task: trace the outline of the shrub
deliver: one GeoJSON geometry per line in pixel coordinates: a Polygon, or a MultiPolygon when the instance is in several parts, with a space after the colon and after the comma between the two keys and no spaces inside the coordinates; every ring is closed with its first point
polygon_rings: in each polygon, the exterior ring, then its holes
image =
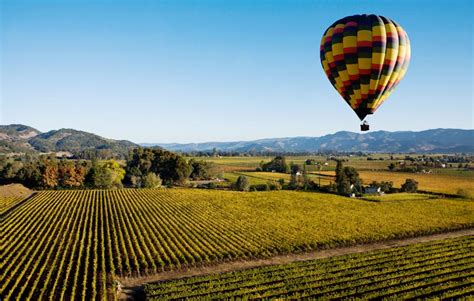
{"type": "Polygon", "coordinates": [[[150,172],[143,178],[143,187],[148,188],[156,188],[161,187],[162,183],[162,181],[160,177],[154,173],[150,172]]]}
{"type": "Polygon", "coordinates": [[[276,182],[269,182],[268,185],[270,190],[280,190],[282,189],[282,185],[280,183],[276,182]]]}
{"type": "Polygon", "coordinates": [[[236,182],[236,184],[235,186],[237,190],[242,191],[249,191],[250,186],[248,178],[245,176],[241,176],[243,175],[239,176],[236,182]]]}
{"type": "Polygon", "coordinates": [[[255,185],[251,185],[249,190],[252,191],[270,191],[271,189],[269,185],[267,184],[257,184],[255,185]]]}
{"type": "Polygon", "coordinates": [[[416,180],[412,179],[406,179],[405,183],[401,185],[401,191],[404,192],[416,192],[418,189],[418,183],[416,180]]]}

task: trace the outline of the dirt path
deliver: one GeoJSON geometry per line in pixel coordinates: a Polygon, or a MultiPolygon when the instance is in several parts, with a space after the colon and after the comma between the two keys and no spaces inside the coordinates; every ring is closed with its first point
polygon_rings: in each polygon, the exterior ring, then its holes
{"type": "Polygon", "coordinates": [[[422,236],[412,238],[392,240],[388,241],[367,244],[363,244],[347,247],[309,252],[298,254],[292,254],[280,255],[269,258],[250,260],[241,260],[216,264],[216,265],[196,267],[187,270],[169,271],[149,276],[129,278],[122,278],[118,279],[122,287],[122,291],[119,295],[120,300],[140,299],[144,298],[140,289],[144,284],[154,282],[181,278],[186,277],[228,272],[238,270],[270,265],[283,264],[300,261],[326,258],[333,256],[343,255],[366,252],[385,249],[413,244],[445,239],[474,235],[474,229],[466,229],[451,232],[422,236]]]}

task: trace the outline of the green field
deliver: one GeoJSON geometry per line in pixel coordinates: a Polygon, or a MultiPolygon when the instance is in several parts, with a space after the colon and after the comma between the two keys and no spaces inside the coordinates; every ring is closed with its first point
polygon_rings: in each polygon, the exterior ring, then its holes
{"type": "Polygon", "coordinates": [[[461,238],[395,248],[366,253],[332,257],[325,259],[306,261],[289,264],[264,267],[219,274],[189,278],[145,285],[148,300],[191,299],[195,300],[210,299],[285,299],[296,300],[304,298],[317,299],[390,299],[394,300],[411,299],[460,299],[474,297],[474,237],[461,238]]]}
{"type": "Polygon", "coordinates": [[[124,189],[120,190],[47,191],[40,192],[0,219],[0,279],[2,300],[17,299],[106,299],[115,297],[113,281],[116,277],[131,277],[152,274],[165,270],[178,269],[231,260],[273,256],[280,253],[298,252],[436,232],[473,226],[474,202],[455,199],[434,199],[397,202],[372,202],[325,194],[285,191],[243,193],[239,192],[189,189],[124,189]]]}

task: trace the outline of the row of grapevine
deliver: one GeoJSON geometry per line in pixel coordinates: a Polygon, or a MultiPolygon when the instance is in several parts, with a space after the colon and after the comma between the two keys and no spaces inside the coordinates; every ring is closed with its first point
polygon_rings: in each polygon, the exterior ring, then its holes
{"type": "Polygon", "coordinates": [[[293,300],[302,298],[339,299],[402,299],[451,298],[474,297],[474,236],[429,243],[352,255],[244,270],[228,273],[189,278],[146,285],[147,300],[194,299],[262,299],[287,298],[293,300]]]}
{"type": "Polygon", "coordinates": [[[295,252],[438,231],[472,226],[473,203],[445,200],[379,204],[313,193],[289,192],[247,193],[182,189],[120,189],[122,190],[52,191],[41,192],[0,218],[0,299],[42,299],[76,300],[109,299],[115,296],[113,281],[118,278],[144,276],[169,270],[186,268],[231,260],[264,257],[287,252],[295,252]]]}
{"type": "Polygon", "coordinates": [[[8,185],[0,185],[0,216],[13,209],[23,201],[33,194],[33,192],[27,188],[19,184],[10,184],[8,185]]]}

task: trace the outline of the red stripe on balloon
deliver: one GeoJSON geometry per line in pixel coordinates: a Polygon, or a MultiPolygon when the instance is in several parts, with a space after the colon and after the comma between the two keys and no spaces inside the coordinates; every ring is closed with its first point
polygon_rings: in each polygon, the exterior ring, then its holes
{"type": "Polygon", "coordinates": [[[378,70],[382,68],[382,65],[380,64],[371,64],[371,69],[374,70],[378,70]]]}
{"type": "Polygon", "coordinates": [[[357,43],[358,47],[371,47],[372,45],[372,41],[358,41],[357,43]]]}
{"type": "Polygon", "coordinates": [[[355,75],[349,75],[349,79],[352,81],[359,80],[359,75],[357,74],[355,75]]]}
{"type": "Polygon", "coordinates": [[[374,36],[373,35],[372,40],[378,42],[384,41],[383,37],[381,36],[374,36]]]}
{"type": "Polygon", "coordinates": [[[334,55],[334,60],[336,61],[340,61],[344,60],[344,54],[339,54],[341,55],[334,55]]]}
{"type": "Polygon", "coordinates": [[[348,54],[351,53],[357,53],[357,47],[347,47],[343,49],[344,53],[348,54]]]}

